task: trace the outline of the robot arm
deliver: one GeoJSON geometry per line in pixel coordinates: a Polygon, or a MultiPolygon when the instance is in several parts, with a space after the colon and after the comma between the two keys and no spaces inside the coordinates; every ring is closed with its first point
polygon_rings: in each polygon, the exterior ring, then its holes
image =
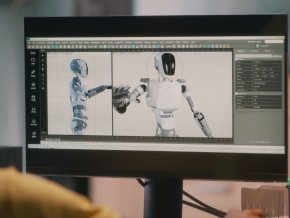
{"type": "Polygon", "coordinates": [[[143,84],[140,85],[135,88],[129,95],[129,97],[130,101],[134,101],[138,103],[140,103],[140,100],[137,98],[143,94],[143,93],[148,91],[148,85],[150,81],[150,79],[148,78],[141,78],[140,80],[143,84]]]}
{"type": "Polygon", "coordinates": [[[108,85],[101,85],[103,86],[99,86],[92,89],[86,91],[85,94],[88,98],[90,98],[98,94],[99,93],[100,93],[106,90],[107,89],[112,89],[112,86],[108,85]]]}
{"type": "Polygon", "coordinates": [[[129,99],[131,101],[129,102],[134,101],[138,103],[140,103],[140,100],[137,98],[140,96],[147,90],[147,86],[145,84],[141,84],[143,85],[140,85],[136,87],[135,88],[129,95],[129,99]]]}
{"type": "Polygon", "coordinates": [[[212,134],[212,132],[203,114],[197,110],[194,104],[190,93],[188,89],[185,85],[182,85],[182,93],[183,95],[186,99],[190,107],[192,112],[193,112],[194,117],[197,122],[199,126],[203,132],[207,137],[213,137],[212,134]]]}

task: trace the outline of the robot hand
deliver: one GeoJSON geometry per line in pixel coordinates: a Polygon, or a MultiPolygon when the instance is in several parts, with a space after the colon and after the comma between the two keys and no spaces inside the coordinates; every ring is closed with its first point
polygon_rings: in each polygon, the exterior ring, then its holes
{"type": "Polygon", "coordinates": [[[130,103],[129,96],[129,92],[130,86],[128,85],[119,85],[121,86],[112,87],[113,95],[113,107],[121,114],[126,112],[127,107],[130,103]]]}
{"type": "Polygon", "coordinates": [[[206,136],[211,138],[212,136],[213,138],[212,133],[212,132],[203,114],[197,111],[194,113],[194,117],[201,129],[206,136]]]}

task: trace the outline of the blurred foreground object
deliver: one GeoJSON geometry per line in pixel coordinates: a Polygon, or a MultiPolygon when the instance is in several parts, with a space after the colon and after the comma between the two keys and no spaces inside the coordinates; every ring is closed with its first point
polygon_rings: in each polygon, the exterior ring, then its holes
{"type": "Polygon", "coordinates": [[[119,216],[113,212],[107,207],[104,206],[96,207],[85,197],[67,189],[55,183],[31,174],[22,174],[15,170],[16,169],[11,167],[9,168],[0,169],[0,217],[19,218],[76,218],[119,218],[119,216]]]}
{"type": "Polygon", "coordinates": [[[258,209],[253,209],[241,211],[240,209],[234,208],[232,209],[231,209],[225,217],[226,218],[261,218],[265,217],[264,212],[263,214],[262,210],[258,209]]]}

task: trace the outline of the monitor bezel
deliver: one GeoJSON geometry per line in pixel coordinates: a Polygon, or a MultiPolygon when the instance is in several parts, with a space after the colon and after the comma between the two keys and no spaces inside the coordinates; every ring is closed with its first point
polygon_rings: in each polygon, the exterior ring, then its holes
{"type": "MultiPolygon", "coordinates": [[[[180,152],[133,151],[70,150],[66,149],[28,149],[26,144],[26,167],[28,172],[51,175],[98,176],[129,177],[168,178],[224,180],[263,181],[286,181],[288,169],[288,119],[285,119],[285,154],[260,154],[214,153],[200,152],[196,153],[180,152]]],[[[111,17],[29,17],[24,19],[25,31],[25,37],[89,37],[93,36],[104,37],[108,36],[112,37],[167,36],[238,36],[287,35],[287,15],[198,15],[194,16],[133,16],[111,17]]],[[[287,93],[285,93],[285,117],[288,118],[287,93]]],[[[26,92],[26,108],[29,104],[28,97],[26,92]]],[[[287,54],[287,36],[286,38],[285,54],[287,54]]],[[[287,87],[287,79],[285,79],[285,87],[287,87]]],[[[285,60],[285,70],[287,65],[285,60]]],[[[28,110],[25,115],[28,116],[28,110]]]]}

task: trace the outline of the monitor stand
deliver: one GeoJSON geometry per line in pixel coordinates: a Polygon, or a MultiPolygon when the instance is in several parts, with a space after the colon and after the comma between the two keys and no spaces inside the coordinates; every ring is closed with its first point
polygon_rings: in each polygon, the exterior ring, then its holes
{"type": "Polygon", "coordinates": [[[164,218],[162,217],[171,218],[182,218],[182,200],[183,180],[174,178],[174,179],[160,178],[158,179],[146,179],[145,183],[144,198],[144,218],[164,218]]]}

